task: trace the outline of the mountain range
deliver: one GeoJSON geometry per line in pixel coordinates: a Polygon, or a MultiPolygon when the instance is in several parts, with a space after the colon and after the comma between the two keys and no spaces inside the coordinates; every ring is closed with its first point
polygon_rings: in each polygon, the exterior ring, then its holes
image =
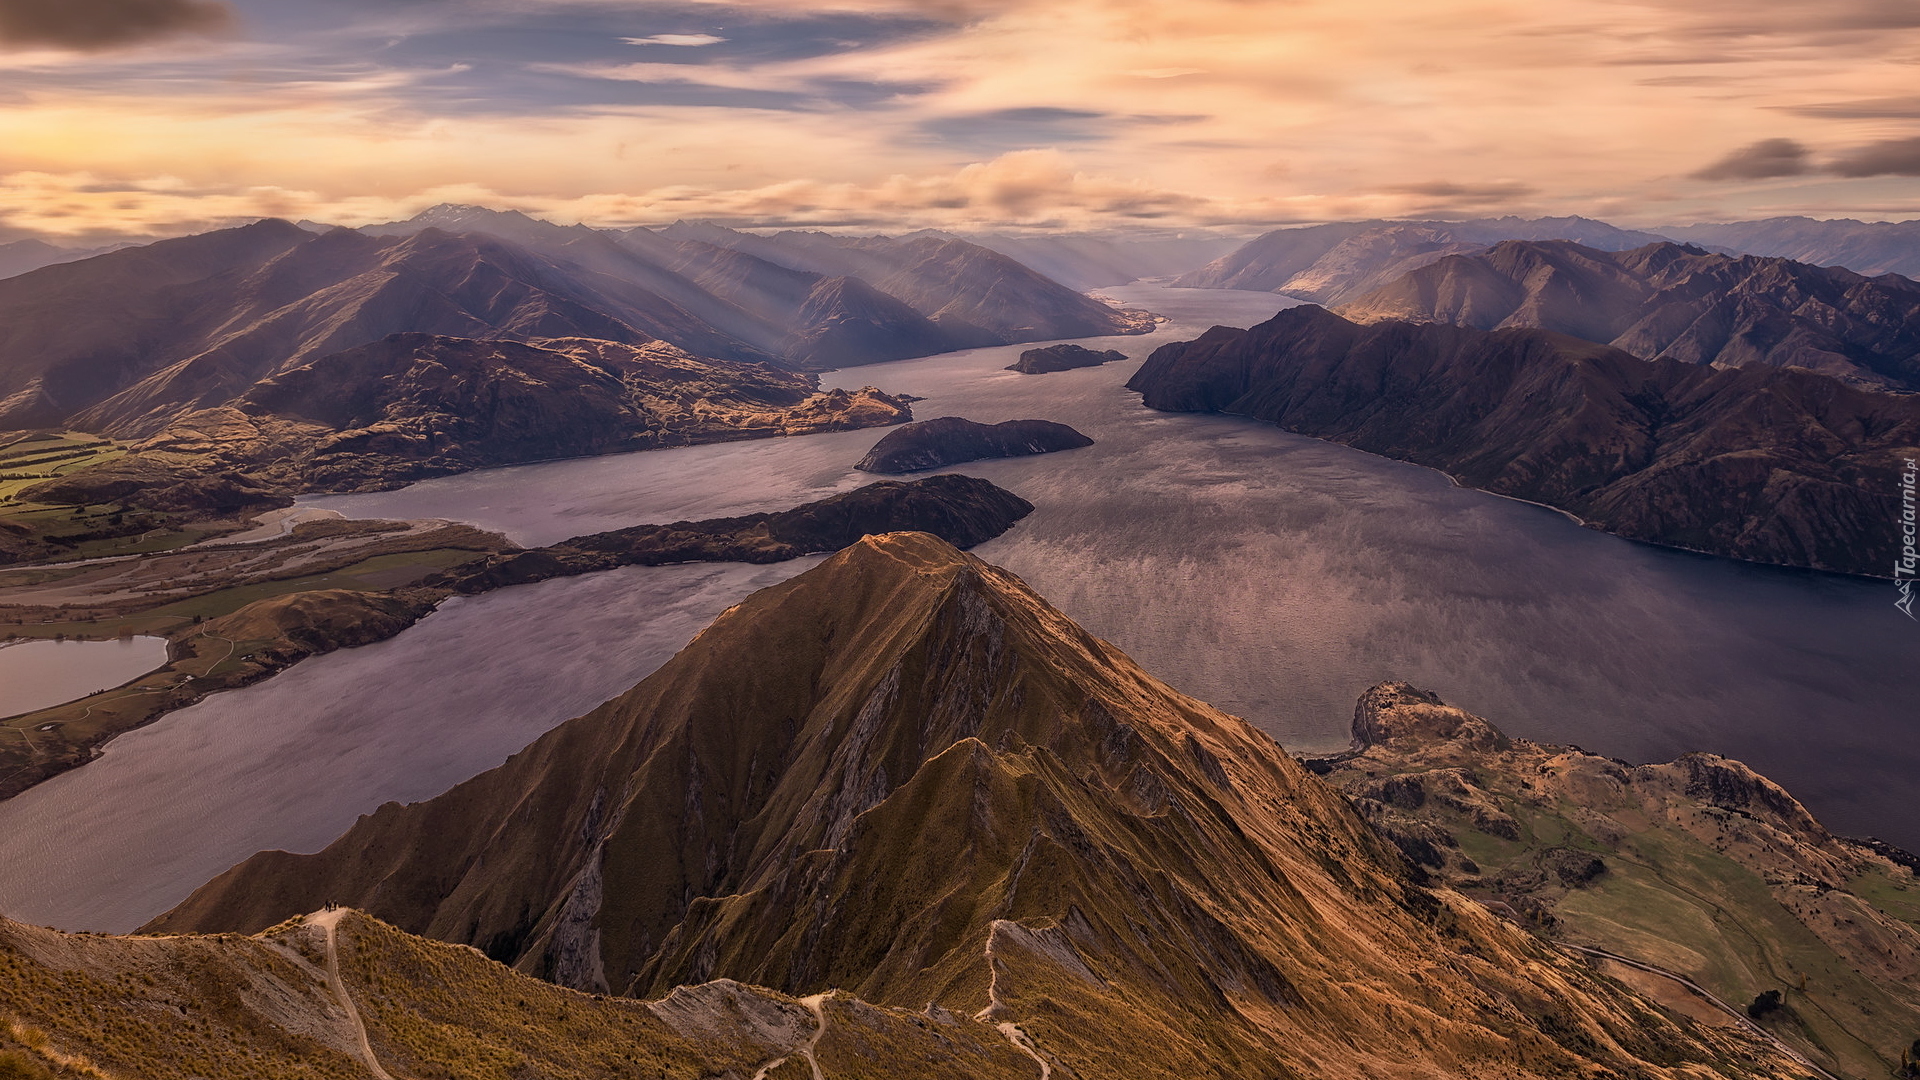
{"type": "Polygon", "coordinates": [[[964,347],[1147,330],[1152,319],[1095,302],[986,249],[952,239],[850,241],[843,268],[828,273],[767,262],[745,253],[633,232],[621,236],[472,208],[443,208],[402,226],[317,232],[278,220],[121,250],[0,280],[0,429],[63,425],[124,437],[152,435],[185,411],[224,405],[261,380],[316,358],[405,332],[474,338],[592,338],[632,345],[663,341],[700,356],[811,369],[964,347]]]}
{"type": "Polygon", "coordinates": [[[1457,222],[1436,221],[1396,222],[1379,220],[1336,223],[1271,231],[1202,267],[1175,278],[1171,284],[1178,287],[1234,289],[1277,292],[1331,307],[1448,255],[1478,251],[1498,241],[1517,239],[1568,239],[1606,250],[1631,248],[1664,239],[1653,234],[1620,229],[1606,223],[1579,217],[1531,219],[1505,217],[1457,222]]]}
{"type": "MultiPolygon", "coordinates": [[[[1764,1034],[1687,1023],[1454,891],[1434,888],[1341,797],[1252,727],[1164,686],[999,570],[918,533],[873,537],[732,609],[633,691],[545,735],[505,764],[422,804],[383,806],[319,854],[262,853],[220,876],[147,930],[287,934],[286,920],[331,898],[414,933],[474,947],[529,974],[594,993],[670,1001],[751,983],[711,1015],[717,1047],[735,1045],[769,1000],[829,1000],[894,1016],[919,1011],[926,1031],[979,1038],[962,1017],[993,1025],[1040,1075],[1167,1077],[1804,1076],[1807,1068],[1764,1034]]],[[[872,1044],[862,1076],[917,1074],[924,1043],[872,1044]]],[[[414,1061],[382,1012],[376,1056],[414,1061]]],[[[405,991],[412,964],[394,977],[361,976],[377,993],[405,991]]],[[[482,991],[469,1008],[483,1027],[495,996],[482,991]]]]}
{"type": "Polygon", "coordinates": [[[1286,310],[1247,331],[1217,326],[1196,340],[1158,348],[1128,383],[1151,409],[1237,413],[1375,453],[1442,469],[1463,484],[1559,508],[1617,536],[1766,562],[1890,577],[1894,561],[1898,494],[1890,481],[1905,459],[1920,454],[1920,397],[1873,393],[1809,371],[1769,367],[1717,368],[1667,359],[1651,361],[1552,331],[1521,327],[1493,329],[1386,319],[1363,325],[1310,304],[1286,310]]]}
{"type": "Polygon", "coordinates": [[[1820,220],[1804,217],[1781,217],[1762,220],[1660,227],[1655,231],[1674,240],[1694,243],[1715,251],[1781,257],[1821,266],[1840,266],[1868,276],[1893,273],[1912,278],[1920,277],[1920,220],[1866,222],[1849,219],[1820,220]]]}
{"type": "Polygon", "coordinates": [[[1390,319],[1442,322],[1485,329],[1522,326],[1548,329],[1607,344],[1644,358],[1663,357],[1701,365],[1802,367],[1872,386],[1920,390],[1920,284],[1893,274],[1870,279],[1846,270],[1755,256],[1732,257],[1667,242],[1614,253],[1562,241],[1500,243],[1480,254],[1449,256],[1339,307],[1340,314],[1359,321],[1390,319]]]}

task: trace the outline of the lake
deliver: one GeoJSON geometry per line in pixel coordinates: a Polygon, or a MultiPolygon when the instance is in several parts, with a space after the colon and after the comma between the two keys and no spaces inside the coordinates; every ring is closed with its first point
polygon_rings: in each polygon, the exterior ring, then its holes
{"type": "MultiPolygon", "coordinates": [[[[1032,500],[1037,512],[975,553],[1019,573],[1045,597],[1173,685],[1252,721],[1296,752],[1344,746],[1355,697],[1373,682],[1403,678],[1514,733],[1644,762],[1702,749],[1741,758],[1788,787],[1832,828],[1920,848],[1920,711],[1903,677],[1920,658],[1920,627],[1894,610],[1891,584],[1753,565],[1628,542],[1583,528],[1554,511],[1456,487],[1444,475],[1237,418],[1149,412],[1122,385],[1154,346],[1195,336],[1213,322],[1248,326],[1290,302],[1272,295],[1135,286],[1103,291],[1174,317],[1158,334],[1081,342],[1127,352],[1131,361],[1035,377],[1004,371],[1020,347],[985,349],[832,372],[826,382],[922,395],[915,415],[1065,421],[1097,440],[1091,448],[959,467],[1032,500]]],[[[313,850],[386,799],[420,799],[499,761],[539,732],[637,680],[744,592],[805,569],[807,561],[764,567],[639,567],[454,601],[395,640],[310,660],[265,684],[214,698],[113,743],[103,759],[0,805],[0,864],[22,868],[0,884],[0,910],[66,927],[122,930],[170,906],[214,872],[261,847],[313,850]],[[89,837],[84,856],[63,837],[89,837]]],[[[781,508],[871,481],[850,468],[883,432],[862,431],[537,464],[433,480],[394,492],[302,500],[353,517],[444,517],[473,522],[532,545],[620,526],[781,508]]]]}
{"type": "Polygon", "coordinates": [[[158,637],[141,636],[107,641],[49,640],[20,641],[0,647],[0,718],[32,712],[86,696],[103,689],[115,687],[168,663],[166,639],[158,637]]]}

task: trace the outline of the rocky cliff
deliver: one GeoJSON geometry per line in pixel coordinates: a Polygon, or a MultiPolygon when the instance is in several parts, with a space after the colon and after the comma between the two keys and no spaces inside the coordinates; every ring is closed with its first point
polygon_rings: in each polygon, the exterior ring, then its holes
{"type": "Polygon", "coordinates": [[[1467,485],[1560,508],[1618,536],[1767,562],[1890,577],[1895,550],[1896,480],[1904,460],[1920,454],[1920,398],[1871,393],[1810,372],[1765,367],[1717,369],[1669,360],[1647,362],[1611,348],[1529,328],[1496,330],[1391,321],[1362,325],[1305,305],[1248,330],[1216,328],[1196,340],[1158,348],[1129,383],[1152,409],[1237,413],[1276,423],[1283,428],[1444,470],[1467,485]]]}
{"type": "Polygon", "coordinates": [[[149,929],[260,929],[329,896],[426,935],[468,944],[563,984],[643,997],[726,978],[798,995],[841,989],[873,1004],[992,1021],[1047,1074],[1169,1077],[1800,1076],[1800,1067],[1755,1036],[1686,1025],[1456,893],[1422,888],[1409,864],[1338,796],[1256,730],[1162,685],[998,570],[917,533],[869,538],[804,575],[736,606],[634,691],[546,735],[502,766],[423,804],[383,807],[318,855],[261,854],[221,876],[149,929]]]}

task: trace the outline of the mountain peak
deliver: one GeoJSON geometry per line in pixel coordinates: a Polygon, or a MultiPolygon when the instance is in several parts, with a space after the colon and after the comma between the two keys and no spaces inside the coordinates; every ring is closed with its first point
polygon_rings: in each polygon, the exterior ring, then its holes
{"type": "Polygon", "coordinates": [[[527,972],[580,988],[649,998],[722,978],[798,996],[849,992],[869,1003],[986,1018],[1077,1074],[1142,1076],[1319,1075],[1547,1076],[1594,1070],[1662,1078],[1681,1074],[1657,1062],[1721,1059],[1734,1036],[1682,1029],[1465,900],[1420,888],[1409,865],[1339,797],[1253,727],[1166,687],[1031,592],[1018,578],[922,533],[871,535],[803,574],[731,608],[665,666],[628,693],[549,733],[503,765],[421,805],[383,807],[318,855],[261,854],[226,873],[148,929],[259,929],[330,897],[426,935],[477,946],[527,972]]]}

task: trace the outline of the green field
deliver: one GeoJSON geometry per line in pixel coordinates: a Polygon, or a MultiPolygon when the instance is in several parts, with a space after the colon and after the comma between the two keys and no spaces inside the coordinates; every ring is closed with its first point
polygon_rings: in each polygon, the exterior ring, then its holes
{"type": "Polygon", "coordinates": [[[34,432],[0,444],[0,516],[14,509],[38,509],[31,504],[18,503],[17,496],[20,491],[51,478],[76,472],[122,456],[126,453],[124,447],[93,435],[75,432],[34,432]]]}

